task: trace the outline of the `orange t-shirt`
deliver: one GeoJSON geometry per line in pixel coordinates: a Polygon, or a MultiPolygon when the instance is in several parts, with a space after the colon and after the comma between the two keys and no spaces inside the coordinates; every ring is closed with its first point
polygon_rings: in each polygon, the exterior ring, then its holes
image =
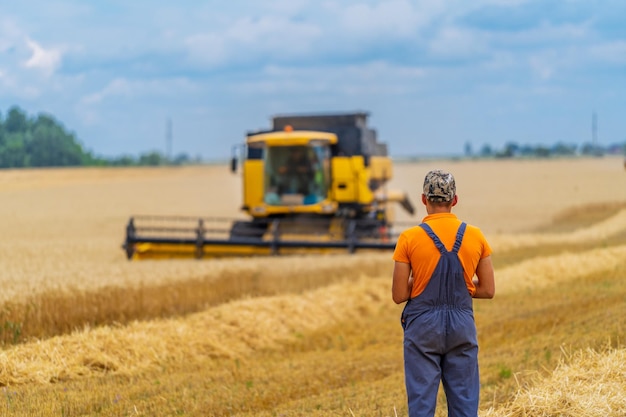
{"type": "MultiPolygon", "coordinates": [[[[433,241],[421,227],[415,226],[403,232],[399,238],[393,256],[394,261],[410,264],[414,280],[411,295],[412,299],[423,292],[433,273],[440,258],[440,254],[433,241]]],[[[465,280],[469,292],[472,297],[475,291],[475,286],[472,282],[479,260],[488,257],[492,252],[491,248],[479,228],[472,226],[468,224],[459,251],[458,255],[464,271],[465,280]]],[[[453,213],[439,213],[426,216],[422,221],[428,224],[444,245],[447,250],[451,250],[454,244],[457,232],[461,222],[453,213]]]]}

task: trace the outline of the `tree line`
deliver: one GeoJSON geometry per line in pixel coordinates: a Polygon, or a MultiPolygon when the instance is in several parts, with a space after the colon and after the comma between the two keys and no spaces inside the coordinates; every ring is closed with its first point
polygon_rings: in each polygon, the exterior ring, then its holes
{"type": "Polygon", "coordinates": [[[145,152],[136,157],[127,155],[112,158],[96,157],[92,152],[85,149],[72,132],[68,132],[54,117],[48,114],[40,114],[35,117],[30,117],[19,107],[15,106],[10,108],[5,118],[0,113],[0,168],[58,167],[81,166],[142,166],[179,165],[188,163],[193,161],[185,154],[180,154],[171,160],[158,151],[145,152]]]}
{"type": "MultiPolygon", "coordinates": [[[[18,106],[10,108],[5,118],[0,112],[0,168],[56,167],[69,166],[145,166],[178,165],[202,162],[199,158],[193,159],[183,153],[173,158],[169,158],[159,151],[150,151],[136,156],[126,155],[110,158],[99,157],[84,148],[73,133],[69,132],[51,115],[43,113],[31,118],[18,106]]],[[[607,154],[626,154],[626,142],[603,146],[592,143],[585,143],[579,146],[574,144],[558,143],[551,146],[541,145],[522,145],[512,142],[506,143],[503,148],[497,149],[488,144],[483,145],[479,150],[472,149],[472,143],[466,142],[464,149],[464,156],[470,158],[507,158],[524,157],[537,158],[584,155],[589,156],[601,156],[607,154]]]]}
{"type": "Polygon", "coordinates": [[[579,145],[570,143],[558,142],[550,146],[546,145],[521,145],[514,142],[508,142],[501,148],[495,148],[488,144],[483,145],[477,152],[472,149],[471,143],[466,143],[464,149],[464,153],[466,157],[496,158],[544,158],[555,157],[588,156],[621,155],[626,155],[626,140],[622,143],[614,143],[606,145],[590,142],[586,142],[579,145]]]}

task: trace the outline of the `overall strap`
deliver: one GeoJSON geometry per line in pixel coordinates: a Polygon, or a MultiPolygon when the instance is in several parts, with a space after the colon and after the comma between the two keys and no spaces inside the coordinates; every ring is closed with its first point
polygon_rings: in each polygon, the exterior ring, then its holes
{"type": "MultiPolygon", "coordinates": [[[[425,223],[418,224],[428,235],[433,241],[438,250],[443,254],[448,252],[444,245],[439,238],[433,231],[430,226],[425,223]]],[[[462,222],[457,232],[455,242],[453,248],[451,252],[458,253],[463,239],[466,228],[466,223],[462,222]]]]}
{"type": "Polygon", "coordinates": [[[433,231],[430,227],[430,226],[425,223],[420,223],[419,225],[428,235],[433,241],[435,245],[442,255],[443,254],[448,252],[448,251],[438,237],[433,231]]]}
{"type": "Polygon", "coordinates": [[[459,250],[463,239],[466,228],[466,223],[462,222],[457,232],[455,243],[451,252],[458,253],[459,250]]]}

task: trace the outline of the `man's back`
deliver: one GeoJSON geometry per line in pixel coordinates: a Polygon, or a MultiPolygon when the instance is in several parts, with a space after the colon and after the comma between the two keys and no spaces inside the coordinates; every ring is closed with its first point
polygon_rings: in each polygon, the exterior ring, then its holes
{"type": "MultiPolygon", "coordinates": [[[[410,264],[414,279],[411,298],[415,297],[423,291],[434,270],[439,258],[439,252],[430,238],[422,228],[416,226],[404,232],[398,240],[393,260],[410,264]]],[[[467,225],[463,240],[459,252],[459,258],[463,267],[465,280],[470,294],[474,294],[475,286],[472,280],[479,261],[491,254],[491,248],[478,227],[467,225]]],[[[452,213],[440,213],[430,215],[424,218],[424,222],[429,225],[448,250],[451,250],[461,221],[452,213]]]]}

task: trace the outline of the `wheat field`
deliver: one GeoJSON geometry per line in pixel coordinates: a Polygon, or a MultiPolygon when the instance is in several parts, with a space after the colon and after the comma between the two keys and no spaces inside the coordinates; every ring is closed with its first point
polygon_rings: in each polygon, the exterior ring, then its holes
{"type": "MultiPolygon", "coordinates": [[[[391,416],[406,415],[399,316],[401,308],[391,302],[391,253],[204,260],[127,261],[121,246],[128,217],[138,214],[240,217],[241,180],[223,165],[166,168],[91,168],[0,171],[0,211],[3,221],[0,327],[0,415],[83,416],[134,415],[157,416],[259,416],[300,415],[391,416]]],[[[407,191],[419,211],[413,219],[396,209],[398,221],[418,223],[425,211],[418,203],[423,175],[432,168],[446,168],[456,176],[459,201],[454,213],[483,229],[494,250],[497,292],[495,300],[476,300],[475,307],[481,354],[481,416],[626,416],[624,337],[626,318],[626,173],[620,158],[510,161],[428,161],[396,164],[391,188],[407,191]]],[[[445,415],[445,400],[442,393],[437,416],[445,415]]]]}

